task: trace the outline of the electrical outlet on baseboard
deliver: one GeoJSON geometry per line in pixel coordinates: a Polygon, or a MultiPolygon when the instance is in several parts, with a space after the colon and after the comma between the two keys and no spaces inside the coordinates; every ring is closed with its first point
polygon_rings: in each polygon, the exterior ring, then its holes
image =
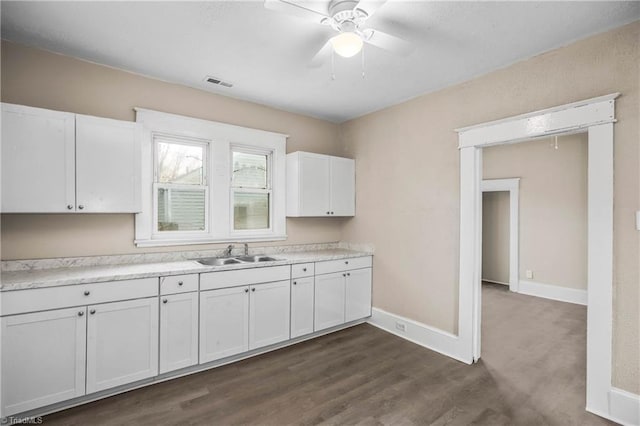
{"type": "Polygon", "coordinates": [[[526,278],[529,279],[533,279],[533,271],[531,270],[526,270],[526,278]]]}
{"type": "Polygon", "coordinates": [[[403,332],[406,332],[406,324],[398,321],[396,321],[395,326],[396,329],[403,332]]]}

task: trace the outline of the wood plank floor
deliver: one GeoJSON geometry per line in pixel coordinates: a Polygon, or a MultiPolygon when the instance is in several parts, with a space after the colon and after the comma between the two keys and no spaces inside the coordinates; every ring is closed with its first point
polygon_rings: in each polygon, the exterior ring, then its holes
{"type": "Polygon", "coordinates": [[[483,359],[471,367],[367,325],[362,325],[237,363],[119,395],[44,417],[45,425],[298,425],[324,424],[337,425],[368,424],[407,425],[595,425],[611,423],[584,411],[585,369],[586,307],[578,306],[510,293],[502,286],[485,286],[483,293],[483,359]]]}

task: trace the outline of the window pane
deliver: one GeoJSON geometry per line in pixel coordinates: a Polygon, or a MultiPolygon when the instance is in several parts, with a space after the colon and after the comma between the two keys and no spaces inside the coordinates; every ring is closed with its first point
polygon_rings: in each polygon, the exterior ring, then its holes
{"type": "Polygon", "coordinates": [[[200,231],[205,230],[205,208],[206,196],[204,190],[188,190],[180,189],[158,188],[158,231],[200,231]]]}
{"type": "Polygon", "coordinates": [[[240,193],[236,192],[234,195],[234,229],[238,230],[251,229],[269,229],[269,194],[263,193],[240,193]]]}
{"type": "Polygon", "coordinates": [[[233,152],[233,172],[232,181],[234,187],[253,188],[267,188],[267,155],[251,154],[240,152],[233,152]]]}
{"type": "Polygon", "coordinates": [[[203,172],[204,146],[173,143],[157,141],[157,148],[158,162],[157,167],[158,181],[164,183],[191,184],[199,185],[203,183],[203,172]]]}

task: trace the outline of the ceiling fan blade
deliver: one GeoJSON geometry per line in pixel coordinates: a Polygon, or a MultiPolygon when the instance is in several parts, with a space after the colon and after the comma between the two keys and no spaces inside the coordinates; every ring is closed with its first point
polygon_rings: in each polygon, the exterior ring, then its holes
{"type": "Polygon", "coordinates": [[[315,55],[309,63],[309,67],[313,68],[317,68],[323,65],[323,64],[327,59],[331,53],[332,45],[329,39],[323,46],[315,55]]]}
{"type": "Polygon", "coordinates": [[[402,39],[378,30],[368,29],[364,31],[365,35],[364,40],[367,43],[385,50],[405,56],[410,54],[414,50],[414,46],[410,43],[402,39]]]}
{"type": "Polygon", "coordinates": [[[291,1],[283,0],[264,0],[264,7],[267,9],[283,13],[320,24],[323,20],[328,19],[328,16],[313,10],[304,7],[291,1]]]}
{"type": "Polygon", "coordinates": [[[388,0],[360,0],[358,4],[353,9],[359,9],[365,11],[370,18],[381,6],[383,6],[388,0]]]}

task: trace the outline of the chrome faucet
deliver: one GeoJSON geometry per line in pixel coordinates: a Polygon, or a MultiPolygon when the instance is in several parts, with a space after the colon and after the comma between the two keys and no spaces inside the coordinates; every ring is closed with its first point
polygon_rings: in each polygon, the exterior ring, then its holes
{"type": "Polygon", "coordinates": [[[226,257],[230,257],[233,249],[233,245],[229,244],[231,245],[228,245],[224,253],[224,254],[226,257]]]}
{"type": "Polygon", "coordinates": [[[247,256],[249,255],[249,248],[247,243],[244,243],[244,255],[247,256]]]}

